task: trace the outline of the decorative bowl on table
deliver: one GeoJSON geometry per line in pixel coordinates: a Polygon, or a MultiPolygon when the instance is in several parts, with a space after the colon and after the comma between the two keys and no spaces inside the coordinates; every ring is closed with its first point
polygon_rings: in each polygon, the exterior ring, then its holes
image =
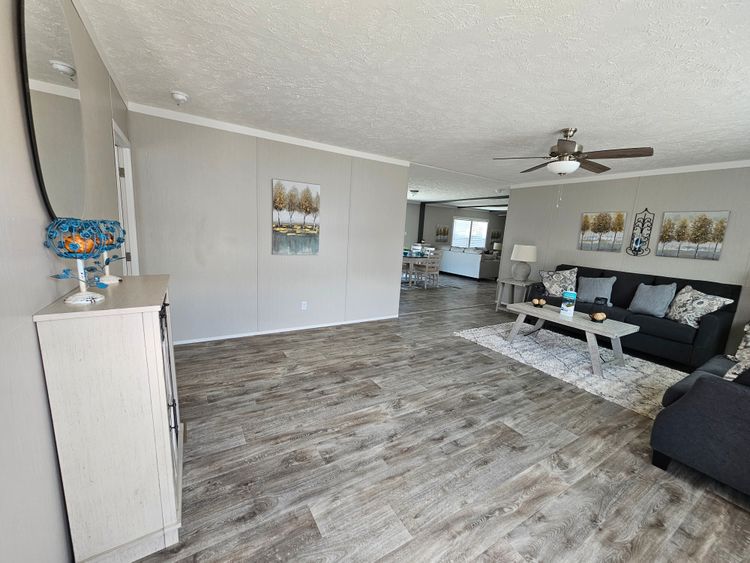
{"type": "Polygon", "coordinates": [[[538,308],[542,308],[546,305],[546,301],[545,299],[541,299],[534,298],[531,302],[534,307],[538,308]]]}
{"type": "Polygon", "coordinates": [[[603,323],[607,318],[606,314],[603,312],[594,312],[596,313],[591,313],[589,316],[591,321],[594,322],[599,323],[603,323]]]}

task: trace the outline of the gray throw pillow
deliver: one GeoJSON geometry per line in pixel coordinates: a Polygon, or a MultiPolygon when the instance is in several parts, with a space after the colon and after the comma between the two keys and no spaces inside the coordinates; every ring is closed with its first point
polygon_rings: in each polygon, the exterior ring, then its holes
{"type": "Polygon", "coordinates": [[[731,299],[706,294],[694,289],[689,285],[681,289],[672,302],[667,313],[666,318],[697,328],[698,328],[701,317],[714,312],[720,309],[726,305],[735,302],[731,299]]]}
{"type": "Polygon", "coordinates": [[[564,291],[575,291],[576,287],[577,267],[569,270],[553,271],[540,271],[540,275],[546,291],[549,296],[554,296],[561,297],[564,291]]]}
{"type": "Polygon", "coordinates": [[[630,312],[650,315],[659,318],[663,318],[666,314],[675,296],[677,284],[676,283],[660,285],[648,285],[641,283],[638,287],[636,292],[628,308],[630,312]]]}
{"type": "Polygon", "coordinates": [[[581,302],[594,303],[594,299],[598,297],[606,298],[608,307],[612,307],[611,298],[612,288],[617,279],[615,276],[604,278],[593,278],[581,277],[578,281],[577,300],[581,302]]]}

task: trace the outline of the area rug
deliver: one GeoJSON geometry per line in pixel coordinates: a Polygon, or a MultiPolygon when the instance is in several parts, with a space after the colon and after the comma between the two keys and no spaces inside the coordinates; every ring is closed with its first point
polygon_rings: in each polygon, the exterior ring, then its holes
{"type": "MultiPolygon", "coordinates": [[[[661,398],[668,387],[684,378],[687,374],[645,360],[625,355],[625,365],[603,363],[603,377],[593,375],[586,342],[544,329],[527,336],[532,326],[522,327],[521,332],[511,344],[506,340],[514,322],[500,324],[461,331],[454,334],[494,351],[536,368],[543,372],[633,411],[653,419],[661,408],[661,398]]],[[[600,346],[600,354],[603,362],[613,360],[613,352],[600,346]]]]}

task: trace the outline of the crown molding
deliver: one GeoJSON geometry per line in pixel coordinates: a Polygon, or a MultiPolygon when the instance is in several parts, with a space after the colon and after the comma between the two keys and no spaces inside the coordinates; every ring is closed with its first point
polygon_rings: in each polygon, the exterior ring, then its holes
{"type": "Polygon", "coordinates": [[[710,171],[750,167],[750,160],[740,160],[736,161],[731,161],[683,166],[648,170],[627,172],[608,174],[604,177],[600,176],[593,176],[577,178],[563,179],[535,182],[530,182],[510,185],[510,189],[520,189],[533,187],[554,186],[579,183],[596,182],[641,177],[710,171]]]}
{"type": "Polygon", "coordinates": [[[80,100],[80,92],[78,89],[70,87],[34,79],[29,79],[29,87],[32,91],[36,91],[68,98],[80,100]]]}
{"type": "Polygon", "coordinates": [[[410,167],[410,162],[394,158],[304,139],[262,130],[173,110],[165,109],[132,102],[128,102],[127,107],[129,111],[151,116],[225,131],[319,150],[406,167],[410,167]]]}

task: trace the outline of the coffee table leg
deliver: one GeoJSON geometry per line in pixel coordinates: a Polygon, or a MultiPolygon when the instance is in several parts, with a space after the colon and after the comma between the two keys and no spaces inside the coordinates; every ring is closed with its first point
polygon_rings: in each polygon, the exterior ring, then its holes
{"type": "Polygon", "coordinates": [[[624,364],[624,357],[622,349],[621,341],[619,337],[612,337],[611,342],[615,360],[614,361],[620,364],[624,364]]]}
{"type": "Polygon", "coordinates": [[[525,336],[528,336],[540,330],[543,326],[546,320],[539,318],[536,322],[533,328],[530,332],[526,333],[525,336]]]}
{"type": "Polygon", "coordinates": [[[592,366],[592,370],[594,374],[601,377],[603,374],[602,372],[601,361],[596,337],[593,333],[585,332],[592,366]]]}
{"type": "Polygon", "coordinates": [[[508,338],[508,342],[512,342],[515,337],[518,333],[526,318],[526,314],[521,313],[518,316],[509,334],[508,338]]]}

